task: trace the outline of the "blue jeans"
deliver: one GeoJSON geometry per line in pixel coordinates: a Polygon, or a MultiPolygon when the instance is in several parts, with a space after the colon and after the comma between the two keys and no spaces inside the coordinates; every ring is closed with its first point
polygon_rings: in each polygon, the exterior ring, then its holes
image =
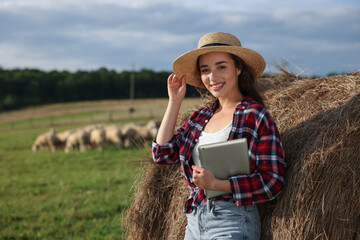
{"type": "Polygon", "coordinates": [[[236,206],[234,202],[212,201],[208,200],[208,202],[199,207],[194,207],[193,212],[188,214],[186,213],[188,222],[185,234],[185,240],[200,240],[223,239],[256,240],[260,240],[261,229],[261,225],[259,213],[256,205],[236,206]]]}

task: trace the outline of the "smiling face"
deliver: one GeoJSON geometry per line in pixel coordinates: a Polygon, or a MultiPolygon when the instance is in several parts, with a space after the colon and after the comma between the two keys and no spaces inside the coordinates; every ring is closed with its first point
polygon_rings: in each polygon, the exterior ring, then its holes
{"type": "Polygon", "coordinates": [[[201,55],[199,58],[199,69],[202,82],[214,97],[220,98],[232,98],[241,96],[238,84],[238,77],[242,70],[236,67],[234,61],[228,53],[222,52],[211,52],[201,55]]]}

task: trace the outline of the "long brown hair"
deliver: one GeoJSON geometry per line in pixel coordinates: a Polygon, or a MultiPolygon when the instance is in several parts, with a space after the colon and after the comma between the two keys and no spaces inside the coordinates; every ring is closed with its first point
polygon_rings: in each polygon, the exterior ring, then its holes
{"type": "Polygon", "coordinates": [[[243,60],[237,56],[233,54],[229,54],[234,61],[235,65],[238,69],[241,69],[241,73],[238,77],[238,83],[239,89],[243,96],[248,96],[248,95],[252,97],[259,103],[265,106],[263,95],[258,85],[257,79],[253,76],[249,70],[249,68],[243,60]]]}
{"type": "MultiPolygon", "coordinates": [[[[249,68],[242,59],[237,56],[233,54],[229,53],[230,57],[233,59],[235,66],[239,69],[241,69],[241,73],[238,77],[238,83],[239,89],[242,95],[245,96],[249,96],[253,97],[256,101],[264,106],[265,106],[263,95],[258,85],[256,78],[250,73],[249,68]]],[[[215,99],[211,93],[205,88],[200,88],[196,87],[196,89],[199,93],[201,97],[205,102],[206,105],[210,105],[215,99]]],[[[197,62],[197,73],[200,77],[199,59],[198,57],[197,62]]]]}

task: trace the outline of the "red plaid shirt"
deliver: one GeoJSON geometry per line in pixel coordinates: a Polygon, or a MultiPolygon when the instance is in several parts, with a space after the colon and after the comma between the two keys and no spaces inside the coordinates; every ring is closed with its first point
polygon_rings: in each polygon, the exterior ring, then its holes
{"type": "MultiPolygon", "coordinates": [[[[222,196],[214,198],[214,200],[221,201],[235,201],[237,206],[254,204],[271,200],[277,197],[284,187],[286,162],[284,153],[278,130],[275,123],[266,108],[248,96],[237,106],[234,112],[232,126],[228,140],[242,138],[246,138],[249,146],[249,155],[252,174],[234,176],[229,178],[232,190],[232,194],[222,196]]],[[[191,166],[193,165],[192,155],[192,151],[197,142],[199,137],[207,122],[213,115],[218,103],[217,101],[210,107],[204,107],[196,110],[186,122],[178,128],[176,133],[171,140],[164,145],[158,145],[155,138],[153,142],[152,149],[154,162],[161,165],[170,164],[180,161],[184,177],[191,193],[185,203],[184,210],[185,213],[191,213],[193,205],[198,206],[207,201],[203,190],[199,188],[193,183],[191,166]]]]}

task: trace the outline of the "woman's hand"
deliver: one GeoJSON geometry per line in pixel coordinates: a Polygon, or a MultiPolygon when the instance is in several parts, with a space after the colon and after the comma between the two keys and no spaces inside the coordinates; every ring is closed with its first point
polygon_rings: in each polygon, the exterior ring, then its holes
{"type": "Polygon", "coordinates": [[[165,113],[157,134],[156,141],[158,144],[163,145],[170,141],[174,134],[174,131],[179,111],[186,92],[186,79],[184,75],[180,80],[173,72],[167,79],[169,101],[165,113]]]}
{"type": "Polygon", "coordinates": [[[181,102],[184,98],[186,93],[186,78],[185,74],[180,80],[173,72],[168,78],[168,90],[169,100],[172,101],[176,102],[179,101],[181,102]]]}
{"type": "Polygon", "coordinates": [[[212,190],[214,183],[217,179],[214,176],[212,172],[208,170],[195,165],[192,166],[193,172],[193,181],[196,186],[203,189],[208,190],[212,190]]]}
{"type": "Polygon", "coordinates": [[[216,179],[212,172],[208,170],[195,165],[192,166],[193,172],[193,181],[196,186],[202,189],[207,190],[211,190],[222,191],[231,193],[231,188],[230,181],[228,180],[220,180],[216,179]]]}

